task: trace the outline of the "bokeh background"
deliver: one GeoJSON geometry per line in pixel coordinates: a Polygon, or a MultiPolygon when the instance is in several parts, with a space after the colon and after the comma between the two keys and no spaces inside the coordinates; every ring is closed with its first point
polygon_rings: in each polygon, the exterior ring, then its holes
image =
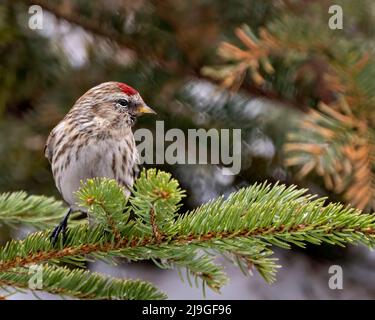
{"type": "MultiPolygon", "coordinates": [[[[58,0],[54,1],[0,0],[0,192],[25,190],[29,193],[60,197],[54,185],[48,162],[44,157],[43,148],[49,132],[83,93],[93,86],[106,81],[122,81],[138,89],[147,103],[159,112],[156,118],[141,118],[136,127],[155,129],[155,120],[164,120],[166,129],[179,128],[185,131],[189,128],[238,128],[242,130],[242,170],[237,176],[223,176],[217,165],[158,165],[154,166],[172,173],[188,192],[182,210],[190,209],[222,194],[226,194],[257,181],[281,182],[307,188],[312,193],[327,197],[327,201],[339,201],[372,213],[375,202],[374,152],[375,90],[375,2],[370,0],[345,1],[281,0],[266,1],[256,0],[165,0],[161,1],[129,0],[89,1],[58,0]],[[43,29],[35,30],[29,29],[29,6],[36,4],[43,8],[43,29]],[[334,30],[329,27],[331,5],[340,5],[343,11],[343,28],[334,30]]],[[[274,285],[267,285],[259,275],[245,278],[239,270],[223,262],[231,279],[220,295],[209,291],[206,298],[225,299],[340,299],[344,298],[367,299],[375,297],[375,255],[366,248],[350,246],[346,248],[324,246],[275,251],[283,266],[274,285]],[[328,267],[336,263],[344,269],[344,290],[328,289],[328,267]]],[[[89,268],[123,277],[135,277],[150,280],[166,292],[170,298],[202,299],[202,291],[181,282],[176,272],[159,270],[150,263],[123,263],[115,268],[97,262],[89,268]]],[[[0,229],[1,244],[11,237],[22,237],[25,230],[11,230],[2,225],[0,229]]],[[[30,296],[20,294],[13,298],[26,298],[30,296]]]]}

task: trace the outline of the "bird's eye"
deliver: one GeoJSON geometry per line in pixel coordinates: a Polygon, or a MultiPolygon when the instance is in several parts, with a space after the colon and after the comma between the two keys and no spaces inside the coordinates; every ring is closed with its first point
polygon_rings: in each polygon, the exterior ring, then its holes
{"type": "Polygon", "coordinates": [[[127,107],[129,105],[129,101],[125,99],[119,99],[118,101],[117,99],[117,104],[121,105],[123,107],[127,107]]]}

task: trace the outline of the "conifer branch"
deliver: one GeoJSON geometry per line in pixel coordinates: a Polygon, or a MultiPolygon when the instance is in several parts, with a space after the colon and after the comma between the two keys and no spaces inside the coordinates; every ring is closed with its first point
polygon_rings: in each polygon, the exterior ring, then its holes
{"type": "MultiPolygon", "coordinates": [[[[61,201],[56,201],[55,199],[42,196],[28,196],[25,192],[21,191],[21,192],[6,193],[0,194],[0,224],[5,224],[13,227],[20,223],[31,226],[38,229],[44,229],[56,225],[64,216],[66,214],[67,208],[63,206],[61,201]]],[[[76,215],[72,214],[73,220],[73,224],[78,223],[74,218],[76,215]]]]}
{"type": "Polygon", "coordinates": [[[372,168],[372,164],[375,147],[373,130],[369,126],[366,120],[357,118],[350,109],[343,96],[340,101],[329,106],[322,103],[318,105],[319,110],[312,110],[300,121],[296,130],[288,135],[288,139],[283,149],[286,154],[285,164],[300,168],[296,176],[301,179],[313,171],[323,178],[326,188],[337,193],[343,193],[346,200],[354,206],[360,209],[370,209],[375,207],[375,174],[372,168]]]}
{"type": "Polygon", "coordinates": [[[123,280],[107,277],[94,273],[80,269],[70,270],[65,267],[61,267],[42,265],[40,271],[40,284],[36,277],[34,286],[30,286],[30,282],[34,281],[32,277],[35,277],[35,273],[31,272],[25,267],[20,267],[4,272],[0,272],[0,288],[5,287],[14,287],[20,289],[30,289],[35,292],[40,291],[83,299],[138,299],[165,299],[166,296],[148,283],[138,280],[123,280]]]}
{"type": "Polygon", "coordinates": [[[53,246],[49,240],[49,231],[33,233],[24,240],[11,240],[0,251],[0,271],[5,272],[32,264],[61,261],[79,264],[87,258],[105,259],[120,257],[135,261],[152,259],[160,267],[185,267],[188,273],[201,279],[204,284],[217,291],[226,281],[225,276],[207,255],[215,252],[229,257],[242,269],[248,269],[254,266],[267,281],[272,282],[277,268],[272,257],[271,245],[287,248],[292,244],[304,247],[307,242],[318,245],[323,242],[342,246],[348,243],[362,243],[372,248],[375,243],[375,215],[363,214],[358,210],[335,203],[324,205],[325,199],[307,195],[305,190],[299,190],[293,186],[258,184],[240,190],[230,195],[227,199],[221,198],[211,201],[188,213],[177,215],[183,193],[177,182],[168,174],[154,170],[143,171],[135,185],[133,194],[127,202],[121,189],[114,180],[102,179],[89,180],[78,193],[81,206],[87,206],[90,214],[97,220],[96,226],[80,225],[70,228],[66,241],[53,246]],[[155,237],[150,214],[150,204],[157,208],[154,212],[159,234],[155,237]],[[130,210],[136,216],[134,220],[129,219],[130,210]],[[115,223],[117,232],[113,232],[112,223],[115,223]],[[107,216],[112,216],[111,223],[108,222],[107,216]]]}
{"type": "Polygon", "coordinates": [[[300,119],[297,131],[290,134],[284,148],[287,158],[286,165],[300,167],[296,177],[301,179],[314,170],[321,177],[326,188],[342,195],[346,202],[360,209],[372,210],[375,206],[375,174],[373,169],[374,151],[374,118],[372,114],[375,100],[373,81],[375,74],[375,60],[369,48],[366,53],[363,47],[348,43],[345,37],[339,37],[343,44],[340,50],[330,44],[331,34],[326,25],[320,24],[310,29],[307,17],[292,17],[286,15],[269,23],[266,28],[260,28],[256,34],[246,25],[236,29],[235,34],[242,44],[238,46],[224,41],[218,48],[218,54],[225,63],[221,65],[204,67],[201,72],[206,76],[221,82],[222,87],[235,90],[252,83],[261,88],[268,88],[278,94],[285,95],[294,100],[300,96],[309,96],[298,104],[307,113],[300,119]]]}

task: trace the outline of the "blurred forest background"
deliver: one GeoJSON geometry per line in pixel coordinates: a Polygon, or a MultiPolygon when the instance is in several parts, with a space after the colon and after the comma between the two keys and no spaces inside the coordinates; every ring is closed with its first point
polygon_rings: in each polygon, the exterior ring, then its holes
{"type": "MultiPolygon", "coordinates": [[[[54,185],[48,162],[44,157],[43,148],[50,131],[84,92],[99,83],[113,80],[127,83],[138,89],[146,102],[158,112],[158,116],[141,118],[136,127],[155,128],[155,120],[165,120],[165,129],[174,128],[242,128],[242,168],[238,176],[223,176],[217,166],[203,165],[170,165],[156,166],[172,173],[189,193],[183,206],[189,208],[257,181],[277,181],[309,188],[311,193],[327,196],[327,201],[338,201],[372,212],[375,208],[374,138],[375,110],[375,2],[371,0],[316,0],[284,0],[272,1],[250,0],[200,0],[182,1],[111,0],[107,1],[69,0],[52,1],[0,0],[0,192],[26,189],[28,193],[60,197],[54,185]],[[43,7],[43,29],[33,31],[28,27],[29,7],[34,4],[43,7]],[[343,10],[343,29],[331,30],[327,24],[332,15],[328,12],[330,5],[340,5],[343,10]]],[[[210,291],[208,298],[246,299],[279,298],[375,298],[374,253],[360,247],[343,248],[326,246],[310,246],[305,250],[277,251],[283,267],[275,284],[269,286],[258,276],[247,278],[235,271],[228,270],[232,281],[220,296],[210,291]],[[328,289],[328,266],[340,264],[344,271],[344,290],[328,289]]],[[[152,281],[167,292],[170,298],[202,298],[200,289],[190,289],[171,271],[161,271],[149,264],[125,264],[121,270],[113,270],[102,264],[94,264],[92,268],[103,272],[143,278],[152,281]]],[[[22,231],[16,234],[0,226],[1,243],[11,236],[22,236],[22,231]]]]}

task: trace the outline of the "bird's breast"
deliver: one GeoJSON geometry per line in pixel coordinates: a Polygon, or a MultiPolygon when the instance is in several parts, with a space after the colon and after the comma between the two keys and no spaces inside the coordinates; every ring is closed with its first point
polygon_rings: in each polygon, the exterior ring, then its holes
{"type": "Polygon", "coordinates": [[[64,156],[55,159],[52,164],[52,168],[57,186],[66,201],[72,206],[75,202],[74,193],[79,189],[81,182],[91,178],[100,177],[104,177],[114,179],[127,189],[132,186],[137,172],[138,153],[136,147],[133,135],[128,135],[121,138],[115,137],[104,133],[89,137],[84,141],[77,141],[71,144],[68,149],[64,151],[64,156]]]}

